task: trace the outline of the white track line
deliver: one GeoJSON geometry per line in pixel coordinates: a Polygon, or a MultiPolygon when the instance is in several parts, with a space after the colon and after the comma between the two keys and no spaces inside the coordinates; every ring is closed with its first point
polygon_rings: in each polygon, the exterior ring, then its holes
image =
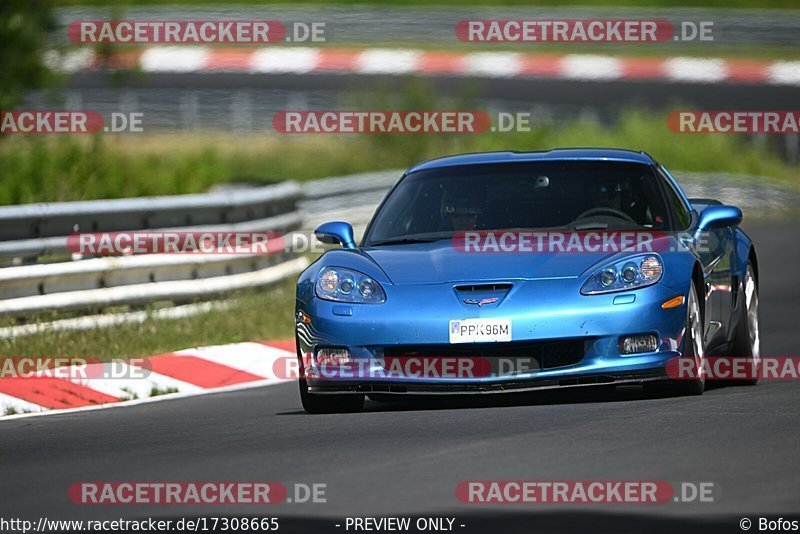
{"type": "Polygon", "coordinates": [[[310,72],[316,69],[320,52],[316,50],[308,48],[273,48],[271,49],[264,49],[257,51],[252,55],[249,72],[254,73],[290,73],[301,74],[310,72]]]}
{"type": "Polygon", "coordinates": [[[513,77],[518,75],[522,68],[521,55],[517,53],[485,52],[467,54],[464,59],[465,73],[477,76],[498,77],[513,77]]]}
{"type": "Polygon", "coordinates": [[[674,81],[713,83],[724,81],[728,76],[728,71],[726,61],[719,59],[705,59],[682,57],[676,57],[665,61],[663,65],[667,78],[674,81]]]}
{"type": "Polygon", "coordinates": [[[140,65],[143,71],[150,72],[193,72],[205,69],[209,55],[208,49],[201,47],[171,46],[173,47],[156,47],[148,48],[142,55],[140,59],[140,65]]]}
{"type": "Polygon", "coordinates": [[[413,72],[419,70],[419,61],[420,53],[415,50],[374,49],[365,51],[358,56],[356,71],[367,74],[401,74],[413,72]]]}
{"type": "Polygon", "coordinates": [[[769,68],[769,78],[773,83],[789,85],[800,85],[800,61],[774,62],[769,68]]]}
{"type": "Polygon", "coordinates": [[[604,80],[617,79],[622,76],[622,62],[618,59],[610,56],[579,54],[573,54],[565,57],[562,61],[563,76],[567,78],[581,80],[604,80]]]}
{"type": "Polygon", "coordinates": [[[27,415],[27,412],[33,412],[37,413],[41,411],[47,411],[47,409],[39,405],[1,393],[0,394],[0,420],[10,417],[15,417],[11,415],[5,416],[6,410],[10,408],[20,413],[20,415],[27,415]]]}

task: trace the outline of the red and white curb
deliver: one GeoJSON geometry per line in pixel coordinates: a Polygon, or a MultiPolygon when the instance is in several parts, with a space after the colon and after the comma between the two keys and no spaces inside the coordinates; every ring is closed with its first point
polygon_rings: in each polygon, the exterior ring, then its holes
{"type": "MultiPolygon", "coordinates": [[[[173,398],[276,384],[292,380],[276,370],[276,363],[282,359],[295,357],[294,341],[282,342],[262,343],[251,342],[189,349],[147,358],[145,377],[112,378],[84,378],[32,377],[0,378],[0,420],[69,411],[78,411],[137,404],[173,398]]],[[[96,363],[86,365],[86,377],[109,377],[108,364],[96,363]]],[[[114,370],[121,371],[119,365],[114,370]]]]}
{"type": "Polygon", "coordinates": [[[667,82],[767,84],[772,85],[800,85],[800,61],[769,61],[682,57],[661,58],[612,56],[588,54],[556,54],[501,52],[449,52],[406,49],[352,49],[288,47],[246,48],[233,49],[189,46],[156,46],[101,59],[88,48],[72,52],[55,61],[63,70],[71,72],[107,68],[137,68],[148,73],[190,73],[235,72],[257,74],[303,74],[312,73],[456,75],[495,78],[547,78],[589,81],[631,80],[658,80],[667,82]]]}

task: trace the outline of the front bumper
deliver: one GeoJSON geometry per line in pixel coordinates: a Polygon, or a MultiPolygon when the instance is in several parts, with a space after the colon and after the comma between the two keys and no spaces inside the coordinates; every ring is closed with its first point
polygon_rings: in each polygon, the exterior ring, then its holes
{"type": "Polygon", "coordinates": [[[585,296],[576,291],[574,279],[514,282],[514,287],[505,298],[494,307],[465,306],[448,284],[387,288],[387,303],[379,305],[345,305],[315,298],[298,303],[298,310],[312,322],[297,322],[297,335],[308,392],[318,394],[377,394],[410,395],[485,394],[555,388],[634,383],[667,379],[666,363],[681,354],[686,314],[685,305],[663,310],[661,304],[689,289],[657,285],[625,293],[585,296]],[[465,376],[386,373],[386,357],[398,354],[439,353],[444,357],[478,356],[495,366],[496,350],[528,347],[532,344],[578,343],[581,351],[550,366],[540,359],[532,368],[465,376]],[[512,341],[505,343],[475,344],[449,344],[448,327],[450,319],[507,318],[512,322],[512,341]],[[323,372],[316,359],[320,348],[347,348],[358,372],[331,373],[329,367],[323,372]],[[649,353],[622,355],[618,349],[620,335],[654,333],[658,340],[658,350],[649,353]]]}

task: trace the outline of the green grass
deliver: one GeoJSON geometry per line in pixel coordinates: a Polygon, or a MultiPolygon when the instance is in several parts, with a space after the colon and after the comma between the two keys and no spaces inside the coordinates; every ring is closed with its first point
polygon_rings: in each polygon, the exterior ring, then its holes
{"type": "Polygon", "coordinates": [[[177,387],[168,387],[160,388],[154,384],[151,389],[149,397],[154,397],[162,395],[166,395],[176,393],[179,391],[177,387]]]}
{"type": "MultiPolygon", "coordinates": [[[[120,400],[128,401],[137,400],[138,396],[131,388],[123,387],[119,389],[124,393],[120,400]]],[[[155,389],[155,385],[153,388],[155,389]]],[[[152,394],[152,389],[151,392],[152,394]]]]}
{"type": "MultiPolygon", "coordinates": [[[[492,150],[538,150],[559,147],[610,147],[646,150],[669,168],[691,171],[719,171],[767,176],[800,184],[800,170],[784,162],[776,152],[735,135],[692,135],[671,133],[666,126],[666,114],[633,111],[623,112],[616,124],[610,127],[586,120],[536,126],[530,133],[507,133],[491,132],[469,135],[289,135],[265,134],[246,137],[223,133],[97,135],[80,137],[8,136],[0,142],[0,204],[129,197],[203,192],[215,184],[240,181],[268,183],[289,179],[303,180],[365,171],[407,167],[419,161],[456,153],[492,150]]],[[[391,99],[372,109],[424,109],[433,107],[410,96],[400,105],[391,99]]],[[[458,105],[440,104],[441,109],[478,109],[467,102],[458,105]]]]}
{"type": "MultiPolygon", "coordinates": [[[[212,312],[182,319],[164,320],[149,320],[140,324],[129,324],[95,330],[54,332],[9,339],[0,339],[0,353],[5,357],[65,356],[97,358],[103,361],[121,357],[147,356],[191,347],[259,340],[291,339],[293,335],[293,326],[295,278],[291,277],[273,286],[242,292],[235,296],[235,303],[231,308],[212,312]]],[[[38,319],[50,319],[49,315],[38,319]]]]}

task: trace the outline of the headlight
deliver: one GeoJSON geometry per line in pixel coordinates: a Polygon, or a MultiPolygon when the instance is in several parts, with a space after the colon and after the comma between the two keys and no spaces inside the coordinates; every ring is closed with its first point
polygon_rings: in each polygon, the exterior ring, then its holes
{"type": "Polygon", "coordinates": [[[380,284],[365,274],[350,269],[335,267],[325,267],[320,271],[315,285],[317,297],[328,300],[355,303],[383,303],[386,299],[386,295],[380,284]]]}
{"type": "Polygon", "coordinates": [[[652,285],[659,281],[663,273],[663,264],[661,258],[653,253],[639,256],[630,257],[602,268],[594,272],[581,289],[581,293],[585,295],[622,291],[641,288],[652,285]]]}

